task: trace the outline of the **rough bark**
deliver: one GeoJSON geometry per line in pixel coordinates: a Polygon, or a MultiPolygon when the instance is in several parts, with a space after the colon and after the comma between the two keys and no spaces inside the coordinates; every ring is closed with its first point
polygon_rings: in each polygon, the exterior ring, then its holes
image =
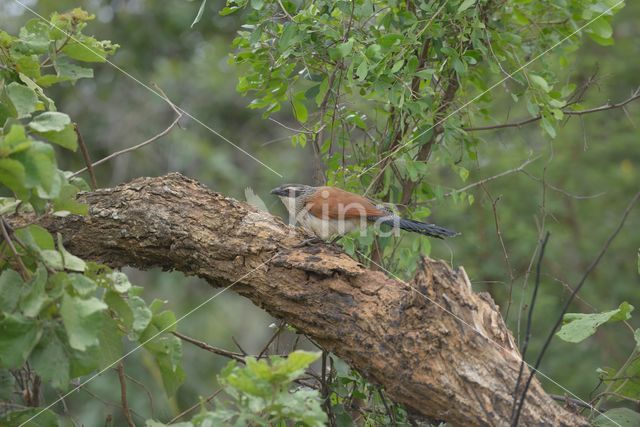
{"type": "MultiPolygon", "coordinates": [[[[46,217],[38,220],[51,231],[62,233],[67,249],[78,255],[117,267],[128,265],[144,269],[157,266],[204,278],[215,287],[237,282],[231,289],[248,298],[274,316],[284,320],[354,367],[372,382],[383,385],[391,398],[423,416],[460,426],[509,425],[514,392],[521,357],[494,303],[488,295],[474,293],[463,268],[453,270],[443,262],[424,258],[413,281],[405,283],[389,278],[381,272],[368,270],[345,254],[325,244],[294,248],[305,236],[276,217],[214,192],[178,173],[157,178],[141,178],[120,186],[81,195],[82,200],[90,205],[90,216],[46,217]]],[[[544,391],[538,382],[533,381],[521,418],[521,425],[588,426],[585,420],[556,404],[544,391]]],[[[26,218],[13,218],[14,226],[24,222],[26,218]]]]}

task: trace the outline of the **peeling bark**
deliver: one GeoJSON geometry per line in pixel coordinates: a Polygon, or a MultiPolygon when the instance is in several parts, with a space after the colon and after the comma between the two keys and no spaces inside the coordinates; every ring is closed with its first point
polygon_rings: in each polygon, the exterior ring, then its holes
{"type": "MultiPolygon", "coordinates": [[[[40,224],[63,235],[66,248],[77,255],[116,267],[127,265],[145,269],[157,266],[205,278],[212,286],[224,286],[238,281],[232,289],[276,317],[284,320],[344,360],[373,382],[383,385],[391,398],[413,412],[458,426],[509,425],[515,384],[520,364],[520,354],[495,305],[487,293],[475,294],[463,268],[453,270],[442,261],[423,259],[413,280],[407,284],[370,270],[336,249],[324,244],[294,248],[305,236],[274,216],[207,189],[195,181],[176,173],[157,178],[141,178],[120,186],[80,195],[80,199],[90,205],[90,216],[48,217],[40,219],[40,224]]],[[[588,426],[583,418],[559,406],[545,393],[538,381],[534,379],[521,415],[521,426],[588,426]]],[[[15,217],[10,220],[17,226],[29,219],[15,217]]]]}

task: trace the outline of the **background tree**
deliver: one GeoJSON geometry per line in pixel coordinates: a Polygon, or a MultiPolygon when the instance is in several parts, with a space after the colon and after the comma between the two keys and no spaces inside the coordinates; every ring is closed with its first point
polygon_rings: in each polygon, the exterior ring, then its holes
{"type": "MultiPolygon", "coordinates": [[[[198,5],[175,1],[168,8],[129,2],[86,6],[96,16],[95,37],[113,39],[123,46],[114,61],[144,82],[156,81],[178,106],[237,142],[275,170],[301,171],[287,180],[322,180],[399,204],[417,219],[429,217],[431,206],[445,222],[465,233],[449,247],[434,242],[433,254],[465,265],[477,289],[489,289],[518,337],[523,333],[533,260],[545,229],[553,231],[533,322],[534,332],[528,354],[535,355],[563,301],[613,228],[638,183],[634,124],[638,109],[632,105],[572,118],[577,112],[629,99],[637,86],[638,65],[625,60],[637,52],[636,5],[629,5],[615,26],[617,45],[606,49],[587,41],[585,35],[601,44],[612,44],[611,16],[623,3],[595,1],[499,2],[451,1],[418,3],[368,2],[258,2],[229,4],[222,14],[240,10],[242,17],[215,17],[221,5],[205,2],[201,21],[189,30],[198,5]],[[263,121],[243,108],[246,102],[234,97],[230,83],[238,71],[239,89],[252,97],[251,107],[261,108],[278,122],[263,121]],[[229,49],[229,38],[242,22],[249,27],[236,38],[233,60],[242,66],[230,69],[221,59],[229,49]],[[596,17],[595,21],[525,68],[520,68],[596,17]],[[482,129],[523,120],[531,124],[505,129],[482,129]],[[287,139],[305,150],[286,148],[287,139]]],[[[53,87],[45,93],[80,126],[93,159],[142,141],[167,126],[175,115],[165,102],[107,65],[97,68],[95,80],[80,80],[75,87],[53,87]],[[132,105],[126,111],[113,105],[132,105]]],[[[260,193],[280,182],[280,178],[185,117],[186,129],[144,150],[95,169],[100,184],[105,185],[142,175],[178,169],[237,196],[247,184],[260,193]]],[[[611,327],[580,345],[581,358],[576,363],[574,344],[553,343],[542,370],[588,400],[591,389],[599,380],[595,367],[613,366],[634,369],[635,353],[623,364],[635,344],[626,330],[611,327]]],[[[638,244],[632,233],[619,236],[571,311],[596,312],[612,310],[625,300],[634,303],[638,244]]],[[[270,320],[262,313],[229,323],[230,314],[252,309],[236,297],[193,315],[180,325],[203,340],[226,346],[235,335],[248,353],[258,353],[268,338],[270,320]],[[201,324],[214,325],[202,334],[201,324]]],[[[213,392],[211,382],[224,360],[210,365],[208,355],[185,348],[186,369],[187,382],[167,405],[163,393],[150,386],[157,413],[152,414],[144,388],[129,392],[130,406],[144,418],[169,419],[213,392]]],[[[344,248],[365,261],[369,258],[391,272],[408,278],[419,254],[431,251],[427,240],[405,236],[398,240],[343,239],[344,248]]],[[[144,300],[167,299],[172,309],[183,313],[200,302],[203,290],[184,296],[171,285],[182,277],[127,272],[135,283],[155,282],[139,292],[144,300]]],[[[340,379],[372,420],[383,403],[376,389],[336,363],[340,379]]],[[[121,413],[84,393],[69,396],[70,413],[89,424],[103,423],[106,412],[121,413]]],[[[65,64],[64,46],[58,62],[42,62],[64,43],[64,37],[53,44],[27,36],[46,30],[37,23],[25,33],[27,47],[39,55],[45,73],[59,75],[65,64]]],[[[127,361],[127,370],[150,385],[163,378],[150,353],[127,361]]],[[[602,369],[607,397],[636,399],[633,370],[622,383],[606,380],[621,369],[602,369]]],[[[23,111],[7,112],[26,126],[25,138],[40,138],[27,116],[52,107],[42,100],[29,112],[30,92],[23,111]]],[[[111,401],[119,401],[118,376],[114,373],[96,380],[90,393],[106,394],[111,401]]],[[[3,20],[2,28],[13,35],[29,15],[18,4],[7,2],[3,16],[17,15],[15,20],[3,20]]],[[[26,52],[17,49],[2,56],[4,82],[29,87],[12,73],[17,65],[3,60],[26,52]]],[[[21,195],[36,206],[58,197],[58,193],[27,192],[39,182],[32,179],[21,195]]],[[[54,9],[64,10],[63,2],[39,1],[35,10],[46,17],[54,9]]],[[[59,154],[61,169],[80,169],[82,157],[59,154]]],[[[36,274],[38,254],[32,252],[22,275],[36,274]]],[[[43,251],[62,250],[46,238],[36,246],[43,251]]],[[[278,330],[278,339],[295,342],[295,334],[278,330]]],[[[90,290],[83,295],[100,312],[90,290]]],[[[10,246],[4,242],[5,259],[13,259],[10,246]]],[[[61,132],[74,141],[66,121],[61,132]]],[[[637,227],[637,216],[630,216],[628,228],[637,227]]],[[[64,184],[66,199],[75,191],[64,184]]]]}

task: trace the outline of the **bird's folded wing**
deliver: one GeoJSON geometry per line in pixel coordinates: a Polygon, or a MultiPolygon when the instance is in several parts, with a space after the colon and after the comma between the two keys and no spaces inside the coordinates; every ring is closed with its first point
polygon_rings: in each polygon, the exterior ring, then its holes
{"type": "Polygon", "coordinates": [[[345,219],[372,218],[388,215],[388,213],[377,207],[367,198],[338,188],[330,187],[318,187],[317,191],[307,199],[305,206],[309,213],[319,218],[328,219],[345,219]]]}

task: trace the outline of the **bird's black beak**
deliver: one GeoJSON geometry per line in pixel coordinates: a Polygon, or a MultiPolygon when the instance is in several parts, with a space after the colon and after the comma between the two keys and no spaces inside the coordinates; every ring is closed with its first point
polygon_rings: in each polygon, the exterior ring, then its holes
{"type": "Polygon", "coordinates": [[[271,190],[270,194],[272,194],[278,196],[288,196],[288,191],[286,190],[282,187],[277,187],[272,190],[271,190]]]}

